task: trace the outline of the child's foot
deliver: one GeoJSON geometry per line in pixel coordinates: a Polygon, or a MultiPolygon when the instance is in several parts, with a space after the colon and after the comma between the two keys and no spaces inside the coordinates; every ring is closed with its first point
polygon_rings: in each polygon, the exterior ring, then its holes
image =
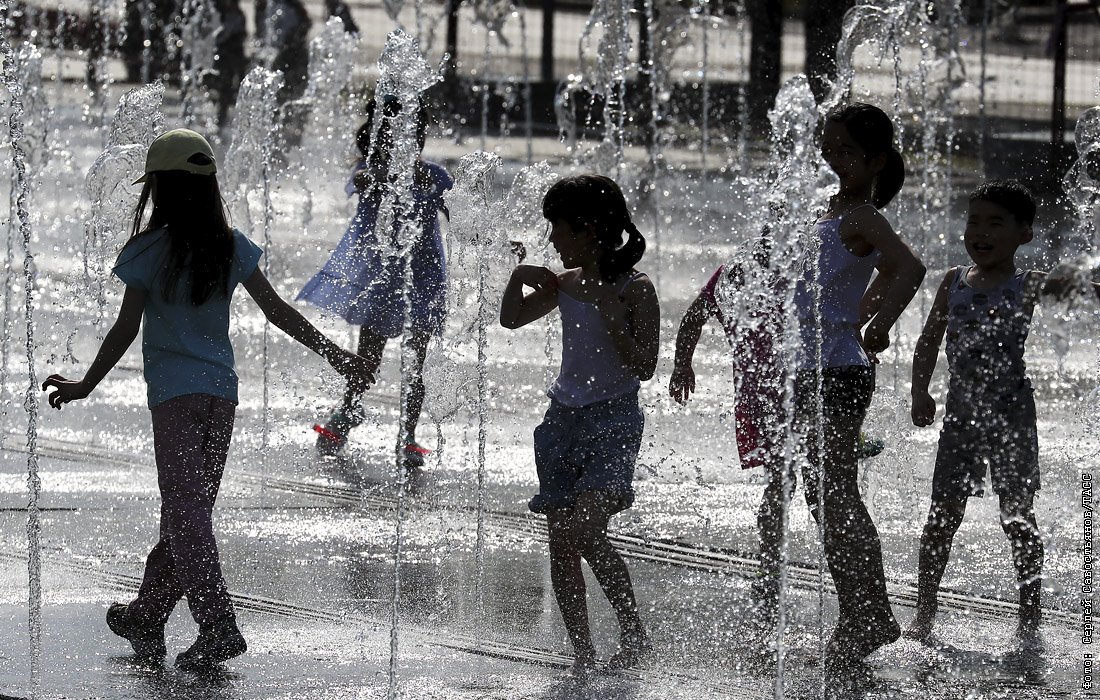
{"type": "Polygon", "coordinates": [[[132,619],[130,615],[128,605],[120,603],[114,603],[109,608],[106,615],[107,625],[115,634],[129,641],[137,658],[144,661],[162,661],[166,655],[166,649],[163,625],[144,625],[132,619]]]}
{"type": "Polygon", "coordinates": [[[347,440],[347,436],[351,429],[360,423],[361,419],[344,410],[336,410],[323,425],[316,424],[312,427],[318,434],[316,445],[317,452],[324,457],[334,457],[345,447],[347,440]]]}
{"type": "Polygon", "coordinates": [[[885,442],[881,439],[867,436],[867,434],[860,432],[857,448],[857,459],[862,460],[877,456],[885,449],[885,442]]]}
{"type": "Polygon", "coordinates": [[[629,669],[638,666],[644,658],[651,650],[651,644],[646,633],[641,633],[623,637],[619,650],[607,661],[607,669],[613,671],[629,669]]]}
{"type": "Polygon", "coordinates": [[[827,666],[831,661],[835,665],[842,666],[860,662],[881,647],[897,641],[901,636],[901,628],[890,614],[888,619],[867,621],[862,623],[856,623],[841,621],[837,626],[827,645],[825,652],[827,666]]]}
{"type": "Polygon", "coordinates": [[[778,597],[779,592],[778,577],[765,574],[754,580],[751,586],[751,600],[753,608],[754,621],[758,629],[765,633],[773,630],[778,620],[778,597]]]}
{"type": "Polygon", "coordinates": [[[934,626],[935,613],[927,614],[919,611],[903,633],[905,638],[916,641],[925,642],[929,640],[934,626]]]}
{"type": "Polygon", "coordinates": [[[234,620],[230,619],[219,624],[200,628],[198,639],[186,650],[177,655],[175,665],[184,670],[200,670],[228,660],[244,653],[247,649],[247,645],[234,620]]]}
{"type": "Polygon", "coordinates": [[[404,449],[405,457],[405,467],[408,469],[419,469],[423,467],[425,462],[425,457],[431,453],[431,450],[420,445],[414,441],[406,444],[404,449]]]}

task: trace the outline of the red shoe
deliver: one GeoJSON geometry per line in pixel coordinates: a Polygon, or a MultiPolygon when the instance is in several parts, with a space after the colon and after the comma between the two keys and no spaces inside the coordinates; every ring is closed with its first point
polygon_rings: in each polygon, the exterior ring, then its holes
{"type": "Polygon", "coordinates": [[[411,442],[405,445],[405,467],[411,469],[418,469],[424,466],[426,456],[433,451],[414,442],[411,442]]]}

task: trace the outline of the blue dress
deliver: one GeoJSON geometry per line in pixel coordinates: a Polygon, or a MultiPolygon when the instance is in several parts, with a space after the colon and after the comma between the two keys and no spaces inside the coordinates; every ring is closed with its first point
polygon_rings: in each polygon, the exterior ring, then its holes
{"type": "MultiPolygon", "coordinates": [[[[376,198],[367,196],[356,188],[353,175],[366,165],[361,159],[357,164],[345,189],[350,196],[358,192],[360,196],[356,213],[348,229],[322,269],[309,280],[297,297],[382,337],[393,338],[403,334],[405,325],[404,262],[400,256],[382,252],[375,228],[379,205],[376,198]]],[[[415,186],[412,194],[419,235],[411,250],[412,284],[410,292],[412,310],[410,320],[413,331],[439,335],[442,330],[446,307],[446,268],[438,212],[444,209],[443,194],[453,186],[453,180],[443,167],[426,161],[421,161],[428,174],[428,186],[415,186]]]]}

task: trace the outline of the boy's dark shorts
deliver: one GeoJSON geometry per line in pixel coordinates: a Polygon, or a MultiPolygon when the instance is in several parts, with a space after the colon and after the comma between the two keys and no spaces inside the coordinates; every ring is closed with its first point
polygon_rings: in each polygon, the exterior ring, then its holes
{"type": "Polygon", "coordinates": [[[539,492],[530,500],[529,507],[533,512],[541,513],[572,507],[581,493],[600,490],[612,498],[614,512],[628,509],[634,501],[632,482],[644,426],[644,416],[635,393],[581,407],[569,407],[552,399],[543,421],[534,431],[535,460],[540,484],[539,492]]]}
{"type": "Polygon", "coordinates": [[[997,396],[979,400],[973,392],[953,391],[949,392],[933,477],[932,500],[963,500],[971,496],[984,496],[985,473],[990,472],[993,491],[1000,495],[1030,494],[1040,489],[1035,402],[1030,384],[1025,384],[1016,390],[997,396]]]}

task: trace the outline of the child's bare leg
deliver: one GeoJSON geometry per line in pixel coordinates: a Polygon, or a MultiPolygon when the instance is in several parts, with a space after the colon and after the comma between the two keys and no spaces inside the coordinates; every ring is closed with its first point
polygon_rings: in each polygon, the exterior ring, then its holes
{"type": "Polygon", "coordinates": [[[591,637],[586,602],[586,589],[581,566],[581,557],[573,527],[571,511],[560,511],[547,514],[551,578],[552,585],[567,632],[574,649],[575,661],[575,670],[581,672],[594,665],[595,652],[591,637]]]}
{"type": "MultiPolygon", "coordinates": [[[[365,328],[361,328],[356,353],[369,361],[371,373],[377,373],[387,339],[365,328]]],[[[341,410],[346,414],[351,413],[359,404],[363,392],[353,390],[352,385],[348,383],[343,399],[341,410]]]]}
{"type": "Polygon", "coordinates": [[[611,545],[607,536],[607,527],[612,510],[605,495],[596,492],[582,493],[573,509],[574,516],[573,521],[581,554],[588,563],[615,612],[619,624],[624,647],[642,645],[645,641],[645,633],[640,617],[628,569],[622,557],[611,545]]]}
{"type": "Polygon", "coordinates": [[[926,640],[931,633],[937,609],[937,592],[949,558],[953,538],[964,516],[966,504],[966,498],[959,500],[941,500],[933,499],[926,524],[922,533],[918,563],[917,614],[904,633],[908,639],[926,640]]]}
{"type": "Polygon", "coordinates": [[[778,601],[781,549],[784,531],[782,512],[784,501],[789,502],[796,486],[796,479],[793,471],[787,471],[787,488],[784,494],[784,460],[780,459],[773,460],[766,465],[769,479],[763,493],[757,516],[758,532],[760,552],[760,580],[754,591],[762,617],[759,621],[766,626],[774,625],[778,601]]]}
{"type": "Polygon", "coordinates": [[[1041,621],[1041,591],[1044,550],[1033,510],[1033,493],[1002,494],[1000,498],[1000,517],[1002,528],[1010,540],[1019,589],[1019,634],[1027,636],[1036,635],[1041,621]]]}
{"type": "Polygon", "coordinates": [[[825,555],[837,590],[840,615],[827,652],[837,662],[864,658],[876,649],[897,639],[901,634],[888,601],[879,535],[859,492],[856,448],[863,415],[854,416],[845,410],[832,414],[827,410],[824,419],[824,459],[818,462],[813,431],[809,433],[810,468],[804,472],[804,487],[812,515],[823,522],[825,555]],[[822,469],[824,492],[819,499],[818,469],[822,469]],[[824,506],[823,518],[819,506],[824,506]]]}

